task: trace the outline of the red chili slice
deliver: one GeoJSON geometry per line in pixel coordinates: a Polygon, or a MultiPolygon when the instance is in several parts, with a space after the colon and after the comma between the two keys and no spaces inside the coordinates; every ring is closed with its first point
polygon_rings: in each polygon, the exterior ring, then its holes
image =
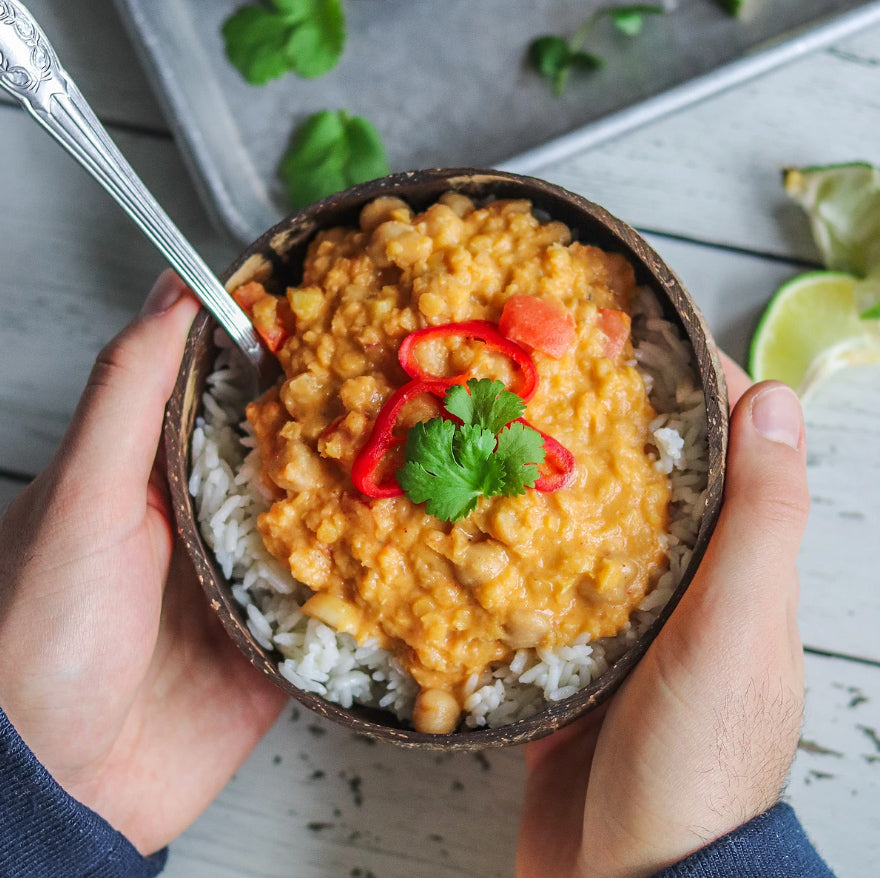
{"type": "Polygon", "coordinates": [[[558,441],[531,424],[525,418],[519,418],[519,422],[537,432],[543,437],[545,456],[542,466],[549,468],[549,472],[541,474],[534,484],[536,490],[546,493],[552,492],[568,486],[574,481],[576,466],[574,455],[558,441]]]}
{"type": "Polygon", "coordinates": [[[426,392],[442,398],[448,388],[455,382],[449,379],[420,380],[414,379],[401,387],[388,398],[379,413],[367,442],[354,459],[351,474],[352,481],[356,489],[367,496],[377,498],[400,496],[403,492],[393,475],[380,483],[376,482],[377,469],[388,452],[404,442],[404,438],[393,434],[401,411],[407,402],[426,392]]]}
{"type": "MultiPolygon", "coordinates": [[[[515,387],[509,388],[527,402],[534,394],[538,381],[538,374],[534,363],[529,353],[517,343],[505,337],[500,333],[496,324],[490,321],[474,320],[428,327],[411,333],[402,341],[398,353],[398,358],[404,370],[411,378],[436,382],[437,377],[426,373],[417,362],[414,351],[417,345],[425,341],[459,336],[482,342],[489,350],[507,355],[519,369],[519,379],[515,387]]],[[[464,374],[445,379],[451,383],[461,383],[468,378],[475,377],[469,374],[464,374]]]]}

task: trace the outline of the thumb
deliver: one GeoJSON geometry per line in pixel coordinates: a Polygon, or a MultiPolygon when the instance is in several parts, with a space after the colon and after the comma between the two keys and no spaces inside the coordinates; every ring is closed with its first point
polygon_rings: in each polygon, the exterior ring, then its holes
{"type": "Polygon", "coordinates": [[[809,509],[803,417],[797,396],[791,388],[779,382],[763,382],[746,391],[734,409],[731,422],[724,504],[710,550],[700,572],[708,571],[721,599],[743,603],[744,619],[750,619],[776,608],[793,624],[798,595],[795,567],[809,509]]]}
{"type": "Polygon", "coordinates": [[[121,331],[99,354],[58,455],[63,470],[79,484],[96,492],[109,486],[117,497],[141,514],[146,500],[148,482],[160,440],[164,410],[178,373],[188,330],[199,306],[178,276],[169,269],[159,277],[138,318],[121,331]]]}

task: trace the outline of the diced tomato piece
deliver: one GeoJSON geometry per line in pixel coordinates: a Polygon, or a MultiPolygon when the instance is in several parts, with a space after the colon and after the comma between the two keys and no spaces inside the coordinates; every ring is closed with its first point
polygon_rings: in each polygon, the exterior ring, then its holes
{"type": "Polygon", "coordinates": [[[256,281],[252,281],[237,288],[232,293],[233,299],[238,303],[243,310],[250,313],[255,303],[259,300],[269,295],[262,284],[256,281]]]}
{"type": "Polygon", "coordinates": [[[610,359],[617,359],[622,352],[631,331],[631,316],[625,312],[619,310],[599,308],[598,313],[599,327],[606,336],[605,349],[605,356],[610,359]]]}
{"type": "Polygon", "coordinates": [[[261,283],[253,281],[235,289],[232,294],[233,298],[249,316],[256,330],[270,351],[277,353],[295,329],[295,317],[286,299],[274,296],[267,292],[261,283]]]}
{"type": "Polygon", "coordinates": [[[575,343],[575,326],[573,317],[561,304],[527,295],[514,295],[505,303],[499,323],[499,330],[504,336],[555,358],[561,358],[575,343]]]}

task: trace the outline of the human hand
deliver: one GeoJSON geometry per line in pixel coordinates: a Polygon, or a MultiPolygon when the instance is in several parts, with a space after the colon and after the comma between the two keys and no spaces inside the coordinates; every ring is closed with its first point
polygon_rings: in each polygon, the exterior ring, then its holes
{"type": "Polygon", "coordinates": [[[738,827],[777,802],[796,749],[803,705],[803,655],[797,624],[798,583],[795,564],[808,512],[803,419],[792,390],[774,381],[750,387],[748,377],[729,358],[723,358],[732,404],[738,400],[732,415],[723,509],[707,552],[690,587],[649,650],[608,705],[554,735],[526,747],[528,776],[517,858],[518,876],[638,878],[662,869],[738,827]]]}
{"type": "Polygon", "coordinates": [[[159,447],[164,407],[174,385],[189,325],[199,307],[176,276],[167,271],[158,281],[140,316],[101,352],[64,439],[50,465],[10,506],[0,525],[0,703],[24,741],[64,789],[126,835],[146,855],[166,845],[197,817],[223,786],[276,718],[287,697],[250,666],[210,612],[188,560],[176,545],[159,447]]]}

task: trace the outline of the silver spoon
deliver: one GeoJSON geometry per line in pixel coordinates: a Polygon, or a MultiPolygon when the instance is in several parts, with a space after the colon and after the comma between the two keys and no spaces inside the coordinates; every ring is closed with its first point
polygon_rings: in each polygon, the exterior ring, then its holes
{"type": "Polygon", "coordinates": [[[253,368],[257,386],[265,386],[278,374],[278,367],[259,340],[248,318],[151,194],[115,145],[81,93],[59,62],[55,50],[26,7],[17,0],[0,0],[0,83],[105,189],[149,238],[230,336],[253,368]]]}

